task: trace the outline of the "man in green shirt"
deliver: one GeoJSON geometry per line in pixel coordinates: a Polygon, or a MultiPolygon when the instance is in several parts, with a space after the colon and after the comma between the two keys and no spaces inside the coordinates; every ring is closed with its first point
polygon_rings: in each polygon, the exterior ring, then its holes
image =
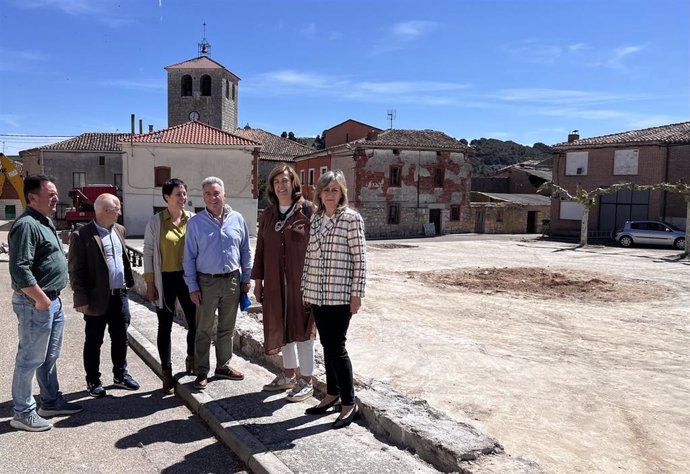
{"type": "Polygon", "coordinates": [[[55,211],[58,200],[58,194],[53,178],[41,175],[25,177],[24,190],[27,206],[23,214],[15,221],[9,233],[9,265],[13,291],[12,304],[18,318],[19,340],[12,385],[14,416],[10,423],[13,428],[29,431],[43,431],[51,429],[53,425],[43,417],[74,414],[83,410],[80,405],[66,401],[59,390],[56,363],[61,350],[64,326],[64,315],[60,294],[67,284],[67,263],[62,246],[50,217],[55,211]],[[32,389],[35,375],[40,388],[41,406],[37,411],[32,389]]]}

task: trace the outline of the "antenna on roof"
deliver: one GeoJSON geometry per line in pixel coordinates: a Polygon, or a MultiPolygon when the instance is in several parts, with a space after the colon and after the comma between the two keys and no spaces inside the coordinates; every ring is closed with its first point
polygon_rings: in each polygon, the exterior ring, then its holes
{"type": "Polygon", "coordinates": [[[390,124],[390,129],[393,129],[393,121],[396,117],[396,110],[394,109],[390,109],[388,110],[387,111],[387,115],[389,122],[390,120],[391,126],[390,124]]]}
{"type": "Polygon", "coordinates": [[[204,32],[202,40],[198,45],[198,57],[205,56],[210,56],[210,50],[211,46],[209,42],[207,41],[206,36],[206,24],[205,21],[203,24],[203,28],[204,32]]]}

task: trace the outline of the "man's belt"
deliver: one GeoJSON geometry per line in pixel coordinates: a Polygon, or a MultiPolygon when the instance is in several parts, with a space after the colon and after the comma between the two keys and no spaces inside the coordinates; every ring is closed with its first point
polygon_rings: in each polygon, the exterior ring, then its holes
{"type": "Polygon", "coordinates": [[[118,288],[116,289],[110,289],[110,295],[113,296],[127,295],[127,289],[125,288],[118,288]]]}
{"type": "Polygon", "coordinates": [[[200,272],[201,275],[212,278],[230,278],[237,275],[240,271],[236,270],[235,271],[226,273],[219,273],[215,274],[203,273],[200,272]]]}
{"type": "Polygon", "coordinates": [[[60,291],[46,291],[44,292],[48,298],[52,300],[58,298],[60,295],[60,291]]]}

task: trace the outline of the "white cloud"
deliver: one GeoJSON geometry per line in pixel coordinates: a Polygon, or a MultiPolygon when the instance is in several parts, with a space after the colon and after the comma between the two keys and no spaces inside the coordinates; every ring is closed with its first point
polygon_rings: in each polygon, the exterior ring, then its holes
{"type": "Polygon", "coordinates": [[[541,43],[533,39],[524,40],[505,45],[502,48],[516,60],[522,62],[540,64],[552,64],[562,57],[563,53],[563,48],[559,46],[541,43]]]}
{"type": "Polygon", "coordinates": [[[376,55],[390,52],[402,49],[406,45],[437,29],[440,24],[436,22],[428,21],[409,21],[395,24],[386,31],[384,37],[375,42],[372,50],[372,54],[376,55]]]}
{"type": "Polygon", "coordinates": [[[114,29],[124,25],[134,23],[135,19],[112,14],[113,11],[121,12],[121,9],[114,9],[109,7],[119,6],[112,0],[22,0],[16,3],[22,7],[32,9],[55,9],[61,11],[66,14],[75,16],[80,15],[95,17],[99,21],[109,27],[114,29]]]}
{"type": "Polygon", "coordinates": [[[568,46],[567,48],[569,52],[576,52],[583,51],[589,49],[589,46],[585,43],[577,43],[569,45],[568,46]]]}
{"type": "Polygon", "coordinates": [[[11,50],[0,48],[0,71],[14,71],[26,69],[30,67],[29,64],[33,62],[41,62],[46,60],[47,58],[42,52],[25,50],[11,50]]]}
{"type": "Polygon", "coordinates": [[[97,11],[96,1],[88,0],[22,0],[19,5],[29,8],[54,8],[71,15],[75,15],[91,13],[97,11]]]}
{"type": "Polygon", "coordinates": [[[437,27],[437,23],[429,21],[409,21],[396,24],[391,28],[389,33],[392,38],[401,41],[411,41],[433,30],[437,27]]]}
{"type": "Polygon", "coordinates": [[[635,114],[628,122],[633,128],[638,129],[647,128],[665,125],[673,123],[678,123],[688,121],[687,117],[683,117],[667,115],[658,115],[650,114],[652,115],[635,114]]]}
{"type": "Polygon", "coordinates": [[[276,87],[293,86],[308,87],[318,89],[326,89],[331,88],[334,84],[334,79],[323,75],[313,73],[290,70],[278,70],[258,75],[261,83],[273,83],[276,87]]]}
{"type": "Polygon", "coordinates": [[[13,128],[19,128],[20,125],[18,120],[18,116],[17,116],[13,114],[0,114],[0,122],[13,128]]]}
{"type": "Polygon", "coordinates": [[[361,91],[366,93],[381,94],[416,94],[426,92],[444,92],[455,91],[467,88],[467,84],[428,81],[408,82],[403,81],[385,82],[365,82],[356,83],[356,87],[361,91]]]}
{"type": "Polygon", "coordinates": [[[163,81],[143,81],[121,80],[111,80],[109,81],[101,81],[101,86],[112,87],[116,87],[128,89],[143,90],[167,91],[167,84],[163,81]]]}
{"type": "Polygon", "coordinates": [[[625,100],[632,100],[640,97],[627,96],[616,94],[577,90],[538,88],[514,88],[512,89],[505,89],[497,91],[494,97],[499,100],[511,102],[543,103],[552,104],[577,104],[598,103],[625,100]]]}
{"type": "Polygon", "coordinates": [[[613,69],[626,69],[630,58],[646,49],[647,45],[631,45],[611,49],[607,51],[603,54],[589,62],[588,66],[599,67],[605,67],[613,69]]]}
{"type": "Polygon", "coordinates": [[[565,108],[555,108],[543,109],[537,112],[542,115],[556,117],[563,117],[576,118],[590,120],[601,120],[620,119],[629,115],[629,112],[616,110],[594,109],[582,109],[563,107],[565,108]]]}
{"type": "Polygon", "coordinates": [[[316,26],[314,23],[309,23],[300,30],[300,34],[309,38],[311,38],[315,37],[317,31],[316,26]]]}
{"type": "Polygon", "coordinates": [[[469,87],[469,85],[460,83],[427,81],[358,81],[345,77],[338,77],[302,71],[290,70],[279,70],[261,74],[255,79],[246,81],[252,84],[251,88],[245,87],[242,91],[257,95],[263,95],[267,93],[275,95],[300,94],[304,96],[326,96],[334,98],[372,102],[421,103],[429,105],[448,105],[460,102],[453,94],[469,87]]]}

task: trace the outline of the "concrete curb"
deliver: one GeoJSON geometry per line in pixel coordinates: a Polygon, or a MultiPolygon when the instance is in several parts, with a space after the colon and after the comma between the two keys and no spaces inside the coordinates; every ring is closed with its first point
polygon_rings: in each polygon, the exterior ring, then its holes
{"type": "MultiPolygon", "coordinates": [[[[440,471],[481,474],[488,473],[512,473],[539,474],[544,472],[537,464],[529,460],[508,455],[497,440],[478,431],[470,425],[453,420],[445,414],[430,407],[426,401],[408,396],[381,382],[364,380],[355,377],[358,404],[362,410],[363,423],[372,433],[382,436],[397,446],[414,454],[440,471]]],[[[206,395],[190,391],[188,384],[176,383],[176,392],[247,465],[256,472],[277,473],[293,472],[274,455],[258,440],[206,395]]],[[[253,317],[237,317],[234,342],[235,351],[266,367],[272,368],[277,374],[281,369],[279,356],[265,356],[263,349],[263,329],[261,323],[253,317]]],[[[131,344],[134,349],[160,377],[161,370],[156,347],[130,325],[131,344]]],[[[315,364],[315,391],[325,394],[325,369],[321,356],[317,353],[315,364]]],[[[132,290],[140,295],[145,294],[145,283],[142,274],[136,269],[134,273],[135,284],[132,290]]],[[[248,312],[260,312],[258,306],[252,306],[248,312]]],[[[184,321],[181,313],[176,316],[176,322],[184,321]]],[[[130,299],[130,304],[138,304],[130,299]]]]}
{"type": "MultiPolygon", "coordinates": [[[[356,398],[366,427],[372,432],[385,438],[399,447],[413,453],[443,472],[479,473],[483,472],[535,474],[545,472],[533,461],[508,455],[497,440],[480,432],[470,425],[453,420],[445,414],[429,406],[425,400],[411,397],[394,389],[385,383],[374,381],[366,381],[355,376],[356,398]]],[[[265,356],[263,350],[263,330],[259,321],[250,317],[237,318],[235,346],[238,352],[276,370],[280,371],[279,359],[274,356],[265,356]]],[[[320,379],[325,370],[321,357],[317,354],[315,365],[315,391],[325,394],[325,383],[320,379]]],[[[257,310],[253,306],[249,312],[257,310]]]]}
{"type": "MultiPolygon", "coordinates": [[[[289,474],[294,473],[272,453],[258,440],[245,429],[240,422],[233,420],[213,399],[203,392],[192,392],[187,384],[183,384],[176,380],[175,389],[175,394],[182,399],[191,410],[199,415],[218,438],[232,450],[247,466],[252,472],[262,474],[289,474]]],[[[161,378],[163,370],[157,357],[157,348],[134,327],[130,325],[129,332],[129,345],[146,364],[161,378]]]]}

